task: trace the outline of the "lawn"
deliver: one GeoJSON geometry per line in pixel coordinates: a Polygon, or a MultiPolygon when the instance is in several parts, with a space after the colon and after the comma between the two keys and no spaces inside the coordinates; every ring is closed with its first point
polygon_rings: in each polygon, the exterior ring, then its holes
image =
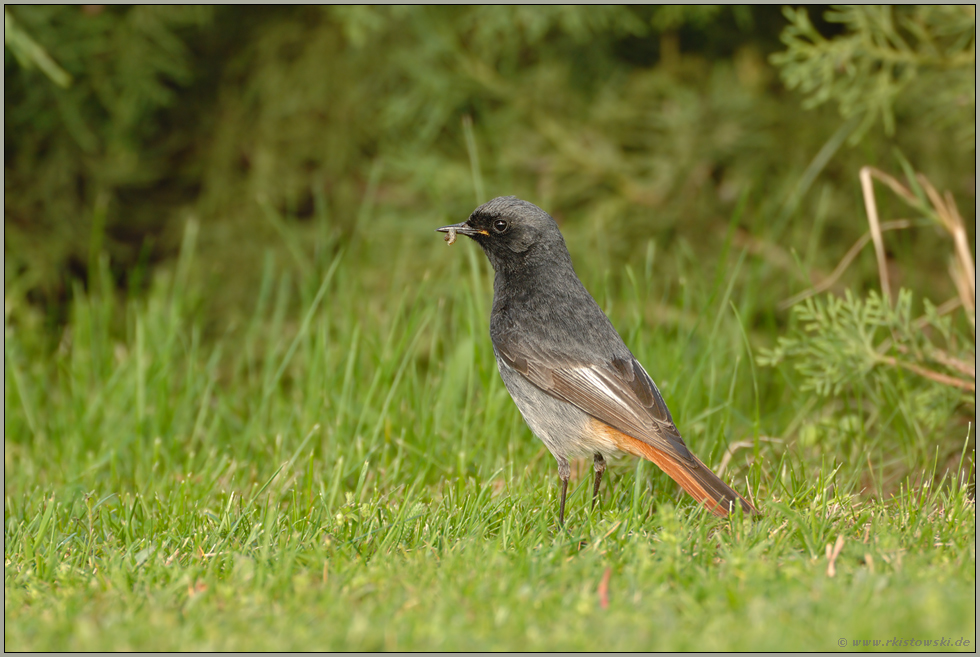
{"type": "MultiPolygon", "coordinates": [[[[758,279],[765,263],[728,242],[708,274],[692,249],[675,252],[668,272],[652,239],[643,259],[600,266],[586,234],[571,229],[568,240],[580,275],[658,384],[688,445],[763,510],[762,518],[715,519],[651,465],[627,459],[609,468],[596,510],[590,511],[591,463],[575,463],[565,530],[557,525],[559,484],[554,461],[524,424],[497,374],[487,331],[492,273],[476,246],[463,239],[447,250],[434,217],[380,243],[366,230],[345,246],[320,249],[299,282],[267,259],[250,317],[222,326],[204,320],[210,300],[190,222],[179,262],[156,276],[148,294],[118,301],[104,266],[87,291],[77,288],[66,327],[56,345],[26,324],[5,325],[5,649],[14,651],[325,650],[976,650],[975,503],[965,473],[971,427],[963,425],[960,457],[910,460],[908,450],[883,448],[878,433],[854,431],[848,450],[823,437],[813,404],[789,369],[758,364],[758,346],[772,346],[774,331],[744,318],[773,315],[776,301],[766,290],[732,282],[758,279]]],[[[896,446],[919,438],[894,434],[896,446]]]]}

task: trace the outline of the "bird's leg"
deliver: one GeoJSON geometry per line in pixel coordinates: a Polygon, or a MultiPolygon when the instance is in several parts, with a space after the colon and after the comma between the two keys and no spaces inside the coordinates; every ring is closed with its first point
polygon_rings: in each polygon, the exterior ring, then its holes
{"type": "Polygon", "coordinates": [[[570,465],[567,459],[560,457],[556,457],[558,461],[558,466],[559,476],[562,483],[562,488],[559,515],[559,525],[564,528],[564,514],[568,483],[570,476],[570,465]]]}
{"type": "Polygon", "coordinates": [[[564,516],[566,497],[567,493],[568,479],[561,479],[562,487],[559,516],[559,525],[564,528],[564,516]]]}
{"type": "Polygon", "coordinates": [[[594,467],[595,475],[592,505],[592,509],[594,509],[597,502],[601,479],[606,468],[606,464],[601,453],[597,452],[594,455],[594,467]]]}

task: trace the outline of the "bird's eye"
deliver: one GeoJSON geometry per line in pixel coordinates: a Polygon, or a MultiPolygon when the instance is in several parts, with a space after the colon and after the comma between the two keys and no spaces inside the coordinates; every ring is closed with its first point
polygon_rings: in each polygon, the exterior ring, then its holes
{"type": "Polygon", "coordinates": [[[507,229],[508,225],[507,221],[500,219],[496,219],[498,220],[493,221],[492,226],[493,230],[498,233],[503,233],[507,229]]]}

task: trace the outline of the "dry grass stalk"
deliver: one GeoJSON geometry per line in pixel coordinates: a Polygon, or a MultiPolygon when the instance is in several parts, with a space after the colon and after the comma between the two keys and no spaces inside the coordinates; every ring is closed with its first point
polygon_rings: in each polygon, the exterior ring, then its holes
{"type": "Polygon", "coordinates": [[[891,287],[883,241],[883,232],[904,229],[914,226],[911,220],[901,219],[882,223],[879,218],[872,182],[876,179],[890,188],[894,193],[911,206],[931,217],[952,236],[954,243],[954,258],[950,268],[950,275],[956,288],[959,302],[965,310],[970,323],[975,326],[975,266],[963,220],[950,192],[940,194],[924,175],[916,174],[916,180],[928,198],[928,203],[892,176],[876,168],[867,166],[861,169],[859,174],[870,231],[862,236],[848,251],[833,272],[818,284],[780,303],[780,308],[784,309],[816,294],[826,291],[840,278],[869,240],[874,244],[882,292],[885,297],[891,299],[891,287]]]}
{"type": "Polygon", "coordinates": [[[891,292],[882,237],[882,226],[879,220],[874,195],[872,180],[876,179],[885,184],[908,204],[930,216],[952,236],[954,243],[954,259],[950,274],[970,323],[975,326],[975,265],[970,249],[964,224],[951,193],[947,191],[941,195],[923,174],[916,174],[916,180],[928,198],[928,204],[894,177],[876,168],[867,166],[860,169],[860,177],[871,234],[875,247],[883,295],[890,300],[891,292]]]}
{"type": "MultiPolygon", "coordinates": [[[[889,174],[873,167],[866,166],[861,169],[859,176],[864,197],[870,230],[852,246],[832,273],[820,283],[782,302],[779,307],[785,308],[828,289],[838,280],[869,241],[874,242],[882,293],[887,300],[892,298],[883,241],[884,231],[905,229],[913,225],[912,221],[904,219],[882,223],[879,218],[873,187],[873,180],[881,181],[906,203],[930,217],[953,237],[954,245],[953,259],[950,265],[950,274],[958,295],[937,307],[936,312],[941,315],[963,306],[969,322],[975,327],[975,267],[964,224],[952,195],[948,191],[941,195],[924,175],[918,173],[915,180],[925,194],[927,200],[889,174]]],[[[878,346],[881,362],[894,367],[901,367],[937,382],[963,390],[975,392],[976,367],[937,348],[928,349],[930,359],[955,372],[970,377],[970,381],[926,368],[919,364],[906,362],[883,354],[894,345],[891,338],[878,346]]],[[[930,321],[924,315],[913,323],[919,330],[925,330],[930,321]]]]}
{"type": "MultiPolygon", "coordinates": [[[[873,239],[870,231],[863,234],[851,247],[831,274],[818,284],[779,303],[779,309],[786,309],[805,299],[825,291],[832,287],[847,269],[858,254],[873,239]]],[[[883,223],[880,228],[882,232],[910,228],[914,224],[909,220],[901,219],[883,223]]]]}
{"type": "Polygon", "coordinates": [[[861,168],[859,176],[861,183],[871,235],[874,244],[883,296],[887,299],[891,299],[891,293],[881,227],[878,216],[872,181],[872,177],[875,172],[882,173],[868,166],[861,168]]]}
{"type": "Polygon", "coordinates": [[[844,545],[844,536],[839,534],[833,547],[829,544],[826,545],[825,553],[828,560],[827,572],[827,576],[831,577],[835,577],[836,573],[836,569],[835,564],[836,560],[840,554],[844,545]]]}

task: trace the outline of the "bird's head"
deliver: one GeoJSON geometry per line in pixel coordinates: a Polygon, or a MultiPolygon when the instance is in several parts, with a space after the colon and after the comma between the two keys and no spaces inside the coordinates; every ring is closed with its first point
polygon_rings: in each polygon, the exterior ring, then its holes
{"type": "Polygon", "coordinates": [[[533,204],[513,196],[496,198],[475,209],[465,222],[435,229],[439,232],[464,235],[476,241],[483,248],[495,271],[505,273],[529,267],[535,264],[552,262],[563,264],[571,262],[563,238],[555,221],[548,213],[533,204]]]}

